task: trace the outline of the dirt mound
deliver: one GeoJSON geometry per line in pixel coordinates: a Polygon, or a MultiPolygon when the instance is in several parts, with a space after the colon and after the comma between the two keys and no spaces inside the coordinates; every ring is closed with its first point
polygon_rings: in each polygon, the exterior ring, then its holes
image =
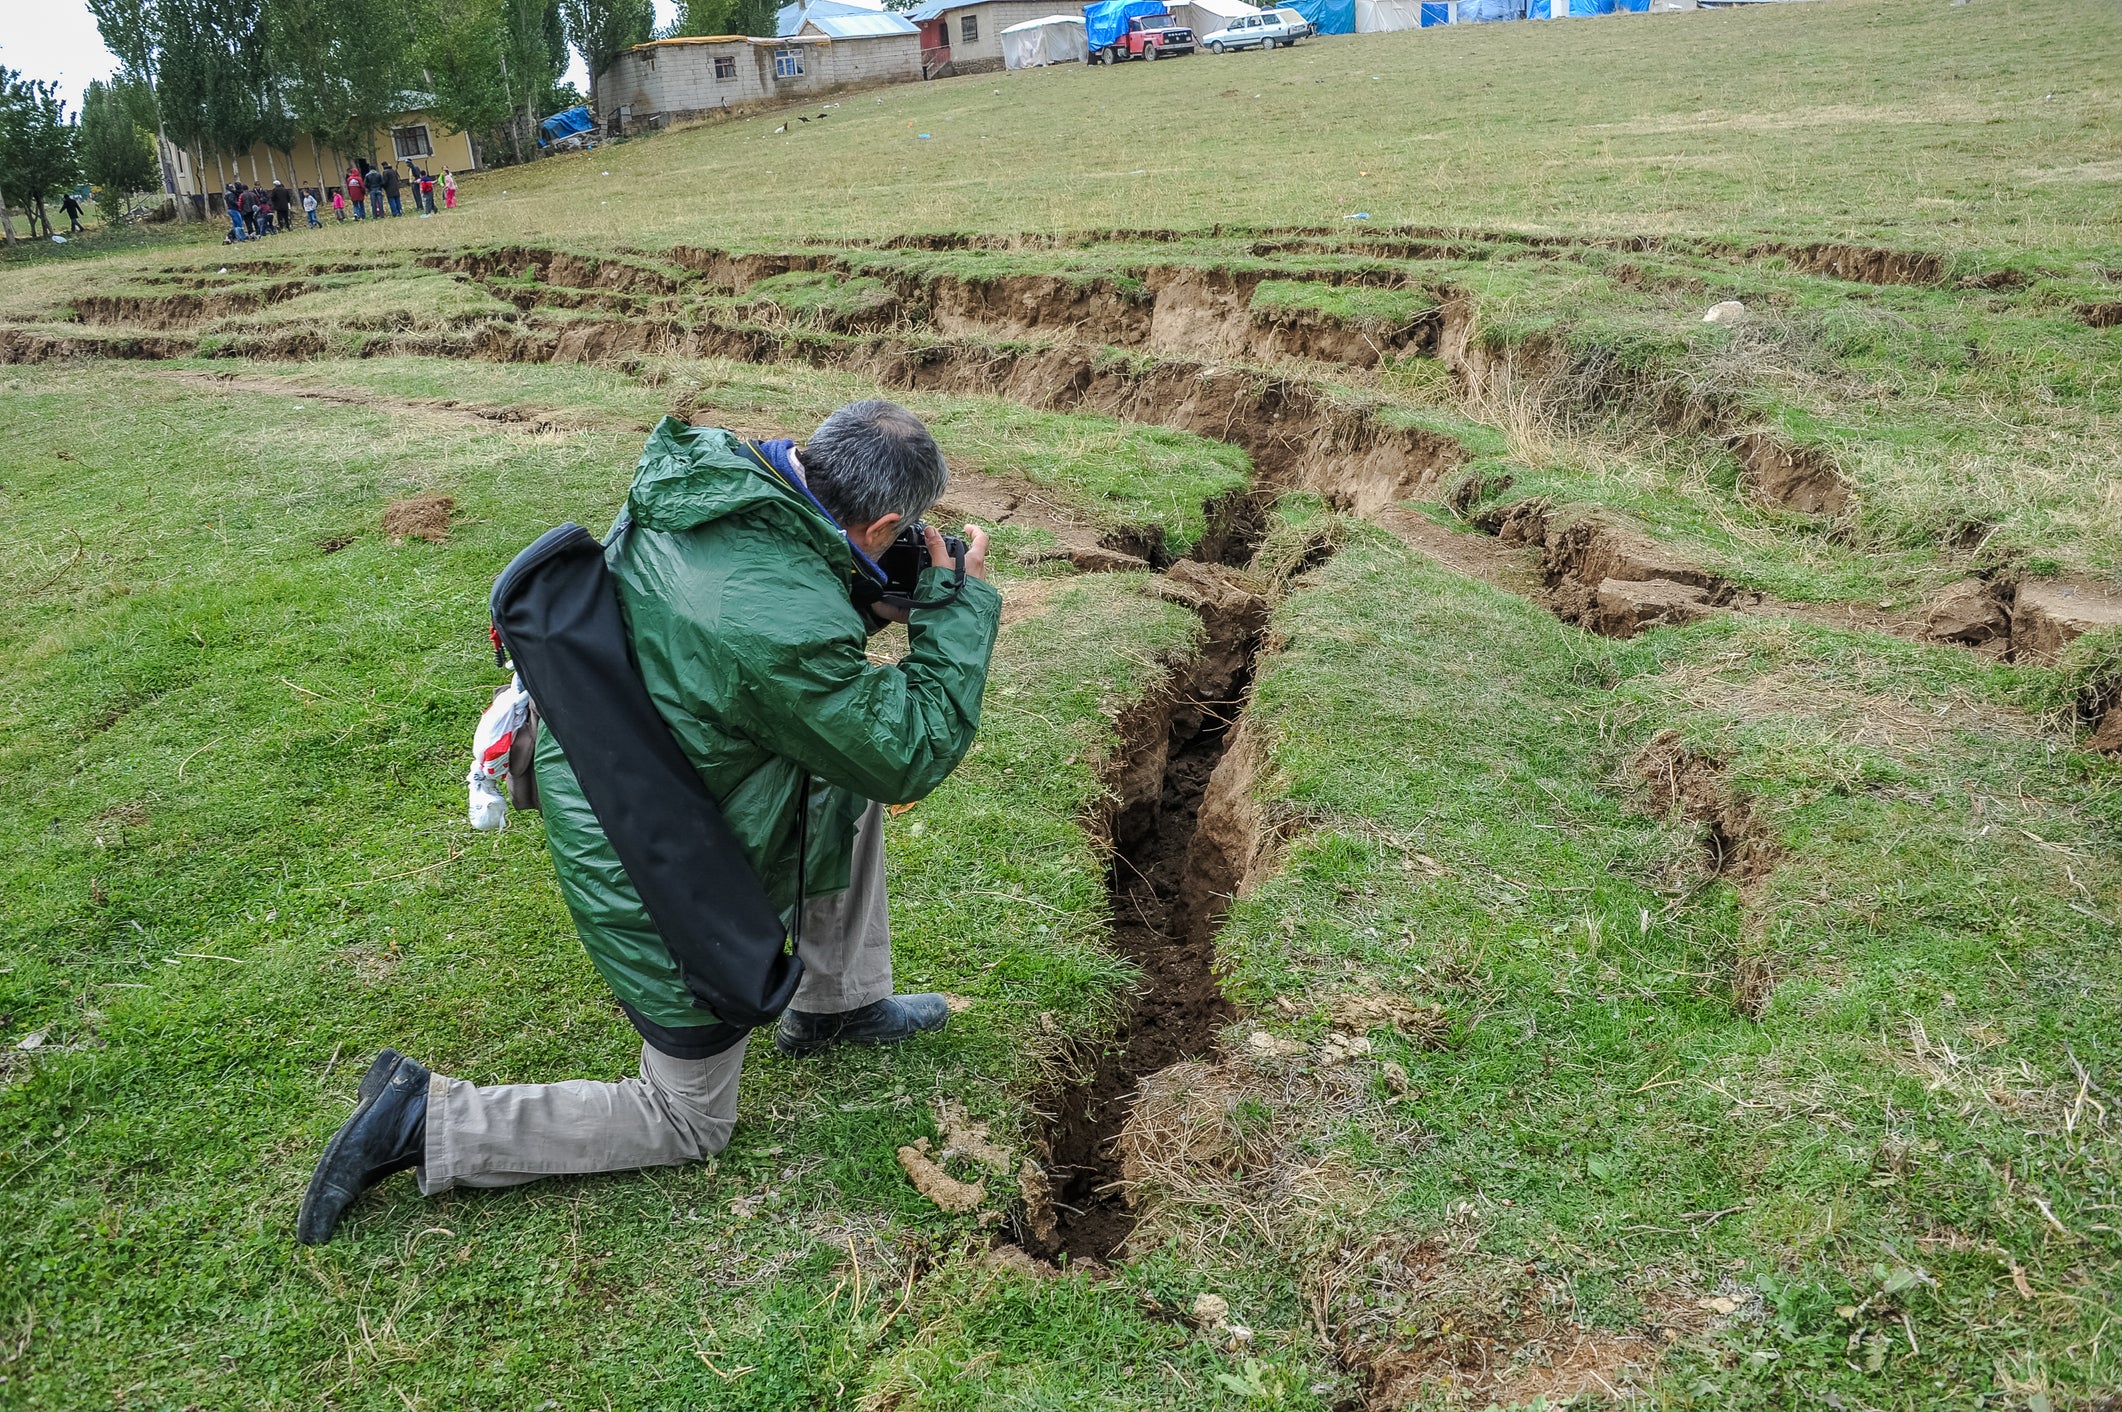
{"type": "Polygon", "coordinates": [[[2079,315],[2084,322],[2096,329],[2122,327],[2122,301],[2108,301],[2083,304],[2079,309],[2079,315]]]}
{"type": "Polygon", "coordinates": [[[419,538],[432,543],[442,543],[447,537],[451,518],[456,508],[454,498],[446,494],[429,493],[390,502],[386,507],[382,519],[383,532],[395,543],[401,543],[407,538],[419,538]]]}
{"type": "Polygon", "coordinates": [[[1815,449],[1782,444],[1764,432],[1750,432],[1733,440],[1732,447],[1744,467],[1744,484],[1749,494],[1759,502],[1807,514],[1839,517],[1852,507],[1852,489],[1847,479],[1825,454],[1815,449]]]}

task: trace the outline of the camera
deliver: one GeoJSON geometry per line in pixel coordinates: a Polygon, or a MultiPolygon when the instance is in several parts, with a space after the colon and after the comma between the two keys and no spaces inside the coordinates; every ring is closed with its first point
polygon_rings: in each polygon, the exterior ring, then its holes
{"type": "Polygon", "coordinates": [[[904,611],[944,606],[959,597],[965,582],[968,547],[962,539],[946,534],[942,536],[946,553],[955,564],[955,577],[943,595],[925,601],[915,596],[920,575],[931,563],[925,535],[927,526],[919,522],[905,525],[874,563],[884,573],[884,582],[880,584],[868,572],[858,571],[853,583],[856,606],[870,613],[880,604],[904,611]]]}

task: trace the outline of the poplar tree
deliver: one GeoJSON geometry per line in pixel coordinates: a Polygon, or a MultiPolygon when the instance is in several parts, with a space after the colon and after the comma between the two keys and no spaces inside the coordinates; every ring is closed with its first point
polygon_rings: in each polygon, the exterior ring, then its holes
{"type": "MultiPolygon", "coordinates": [[[[175,172],[168,168],[165,153],[170,150],[168,129],[162,118],[158,85],[161,63],[163,18],[160,0],[87,0],[106,47],[119,59],[126,75],[144,87],[153,115],[151,124],[156,138],[154,152],[161,188],[173,197],[180,223],[189,223],[194,213],[178,189],[175,172]]],[[[84,123],[87,119],[87,104],[84,100],[84,123]]]]}
{"type": "Polygon", "coordinates": [[[162,172],[153,137],[145,125],[154,121],[152,103],[143,84],[120,79],[111,82],[91,81],[84,92],[79,128],[79,144],[82,172],[86,179],[100,189],[99,200],[109,217],[116,218],[124,210],[126,199],[137,193],[162,190],[162,172]]]}
{"type": "Polygon", "coordinates": [[[599,104],[601,73],[628,49],[651,38],[654,26],[653,0],[560,0],[559,8],[570,43],[583,59],[590,79],[590,108],[601,116],[599,104]]]}

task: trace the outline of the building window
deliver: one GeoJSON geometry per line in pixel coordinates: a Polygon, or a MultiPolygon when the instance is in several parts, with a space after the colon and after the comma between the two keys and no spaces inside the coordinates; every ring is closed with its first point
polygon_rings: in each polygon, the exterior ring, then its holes
{"type": "Polygon", "coordinates": [[[960,26],[960,42],[967,44],[976,43],[979,35],[978,24],[978,19],[976,15],[968,13],[961,17],[960,26]]]}
{"type": "Polygon", "coordinates": [[[396,159],[403,160],[425,157],[433,155],[427,124],[417,124],[391,129],[396,159]]]}
{"type": "Polygon", "coordinates": [[[788,79],[802,76],[804,72],[801,52],[795,49],[785,48],[776,51],[774,58],[774,72],[777,79],[788,79]]]}
{"type": "Polygon", "coordinates": [[[737,74],[736,63],[733,55],[717,55],[714,60],[714,76],[719,81],[735,79],[737,74]]]}

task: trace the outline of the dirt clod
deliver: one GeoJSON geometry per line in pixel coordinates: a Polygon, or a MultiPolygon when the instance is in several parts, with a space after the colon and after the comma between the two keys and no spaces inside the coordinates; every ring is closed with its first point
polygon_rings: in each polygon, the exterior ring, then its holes
{"type": "Polygon", "coordinates": [[[1980,580],[1969,579],[1952,584],[1928,603],[1925,614],[1926,634],[1935,640],[2003,651],[2009,644],[2011,629],[2008,588],[1980,580]]]}
{"type": "Polygon", "coordinates": [[[937,1121],[943,1137],[945,1158],[961,1156],[999,1174],[1008,1174],[1012,1169],[1011,1151],[990,1138],[987,1124],[971,1120],[962,1103],[952,1099],[941,1099],[937,1106],[937,1121]]]}
{"type": "Polygon", "coordinates": [[[382,521],[383,532],[396,544],[408,538],[419,538],[432,543],[441,543],[447,538],[451,518],[455,510],[454,497],[444,494],[430,493],[390,502],[385,509],[382,521]]]}
{"type": "Polygon", "coordinates": [[[966,1183],[953,1178],[929,1153],[929,1140],[924,1137],[912,1146],[902,1146],[897,1149],[897,1159],[917,1191],[942,1210],[954,1214],[963,1214],[976,1209],[984,1203],[986,1196],[985,1183],[966,1183]]]}

